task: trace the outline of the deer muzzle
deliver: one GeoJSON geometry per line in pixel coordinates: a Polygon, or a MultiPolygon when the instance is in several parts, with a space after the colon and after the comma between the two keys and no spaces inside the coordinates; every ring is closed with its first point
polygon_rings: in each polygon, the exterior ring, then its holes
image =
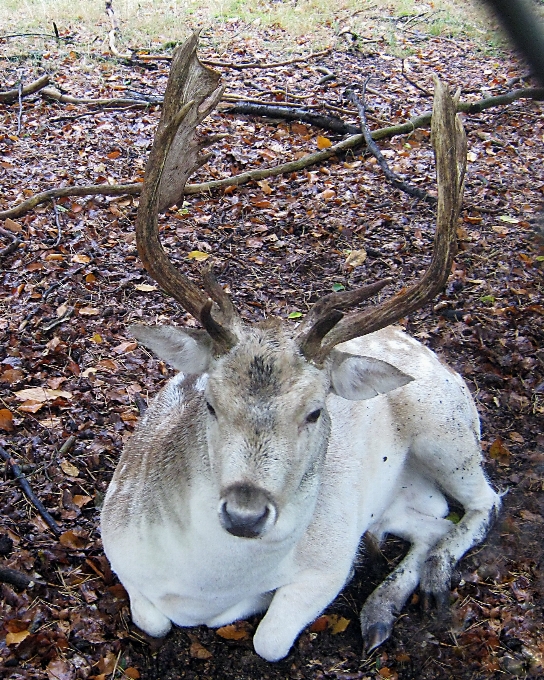
{"type": "Polygon", "coordinates": [[[247,484],[237,484],[231,486],[223,493],[219,508],[219,517],[222,527],[234,536],[246,538],[256,538],[260,536],[275,523],[277,516],[276,506],[268,494],[260,488],[247,484]]]}

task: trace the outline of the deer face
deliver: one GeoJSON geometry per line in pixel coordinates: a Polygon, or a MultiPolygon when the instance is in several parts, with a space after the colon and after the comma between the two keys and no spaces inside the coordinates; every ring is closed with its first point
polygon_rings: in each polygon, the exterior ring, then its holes
{"type": "Polygon", "coordinates": [[[218,498],[218,519],[223,528],[232,535],[245,538],[263,537],[268,534],[272,541],[303,531],[313,511],[330,432],[330,421],[326,405],[327,394],[332,391],[348,399],[365,399],[407,383],[412,379],[385,362],[335,351],[321,369],[305,359],[296,343],[280,322],[238,329],[238,342],[230,351],[215,359],[207,334],[170,327],[134,327],[131,332],[161,357],[186,373],[200,373],[207,376],[201,416],[206,419],[207,445],[211,478],[218,498]]]}
{"type": "Polygon", "coordinates": [[[217,361],[210,373],[205,393],[208,425],[208,444],[212,473],[220,491],[219,515],[222,526],[236,536],[255,537],[263,535],[275,525],[280,533],[291,530],[289,526],[309,503],[312,507],[326,450],[330,427],[325,401],[329,388],[328,372],[316,368],[304,359],[291,339],[278,331],[255,329],[247,334],[227,355],[217,361]]]}

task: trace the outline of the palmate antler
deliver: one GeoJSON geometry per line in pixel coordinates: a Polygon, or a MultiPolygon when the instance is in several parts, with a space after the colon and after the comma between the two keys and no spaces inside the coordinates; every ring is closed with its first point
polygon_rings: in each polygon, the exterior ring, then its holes
{"type": "MultiPolygon", "coordinates": [[[[195,34],[174,53],[161,119],[147,165],[136,225],[138,252],[149,274],[190,313],[201,322],[213,340],[217,354],[228,352],[237,342],[242,322],[229,297],[215,280],[209,269],[204,275],[204,293],[171,264],[159,241],[157,215],[158,211],[181,201],[187,178],[209,158],[199,152],[214,140],[196,138],[196,127],[213,109],[221,97],[224,88],[219,84],[220,75],[200,63],[196,54],[199,35],[195,34]]],[[[345,315],[343,311],[355,306],[376,293],[392,280],[387,279],[356,290],[330,294],[318,301],[295,332],[295,339],[306,358],[319,366],[339,343],[367,334],[389,325],[428,302],[443,288],[448,277],[456,247],[456,226],[462,198],[466,159],[466,138],[453,101],[445,86],[436,79],[431,129],[436,162],[438,191],[437,224],[433,253],[429,268],[419,282],[402,293],[366,310],[345,315]]]]}

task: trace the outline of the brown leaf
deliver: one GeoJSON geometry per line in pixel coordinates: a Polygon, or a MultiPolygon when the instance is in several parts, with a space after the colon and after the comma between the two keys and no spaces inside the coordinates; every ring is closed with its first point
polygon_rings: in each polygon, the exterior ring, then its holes
{"type": "Polygon", "coordinates": [[[137,680],[141,677],[140,672],[136,668],[131,666],[131,667],[126,668],[124,672],[126,676],[132,679],[133,680],[137,680]]]}
{"type": "Polygon", "coordinates": [[[84,254],[75,254],[72,258],[72,262],[80,264],[86,264],[91,262],[91,257],[88,256],[84,254]]]}
{"type": "Polygon", "coordinates": [[[81,307],[78,311],[79,315],[88,316],[95,316],[99,315],[100,311],[99,309],[91,306],[84,306],[86,307],[81,307]]]}
{"type": "Polygon", "coordinates": [[[106,655],[99,660],[97,664],[98,670],[105,675],[109,675],[112,674],[116,666],[116,656],[113,652],[109,651],[106,655]]]}
{"type": "Polygon", "coordinates": [[[0,409],[0,430],[3,430],[9,432],[14,430],[13,416],[12,412],[8,409],[0,409]]]}
{"type": "Polygon", "coordinates": [[[317,141],[317,145],[318,149],[322,150],[326,148],[328,148],[332,146],[332,144],[331,140],[323,136],[319,135],[318,134],[317,141]]]}
{"type": "Polygon", "coordinates": [[[59,542],[64,546],[69,548],[73,550],[81,550],[86,546],[87,542],[87,535],[81,530],[69,530],[60,535],[59,542]]]}
{"type": "Polygon", "coordinates": [[[509,465],[511,453],[504,444],[503,438],[497,438],[490,446],[488,452],[489,456],[494,459],[497,460],[500,465],[509,465]]]}
{"type": "Polygon", "coordinates": [[[86,505],[93,500],[91,496],[89,496],[77,494],[73,496],[72,501],[77,507],[81,508],[86,505]]]}
{"type": "Polygon", "coordinates": [[[117,354],[123,354],[132,351],[138,347],[137,342],[131,341],[125,341],[111,350],[117,354]]]}
{"type": "Polygon", "coordinates": [[[74,671],[68,663],[67,661],[60,659],[56,659],[49,663],[46,669],[48,680],[72,680],[75,676],[74,671]]]}
{"type": "Polygon", "coordinates": [[[21,643],[25,639],[31,634],[29,630],[25,630],[17,632],[11,632],[6,635],[5,641],[7,645],[13,645],[21,643]]]}
{"type": "Polygon", "coordinates": [[[320,194],[319,195],[320,197],[327,201],[335,197],[336,196],[336,192],[334,190],[330,189],[326,189],[320,194]]]}
{"type": "Polygon", "coordinates": [[[60,464],[62,471],[67,475],[73,477],[77,477],[79,474],[79,469],[67,460],[63,460],[60,464]]]}
{"type": "Polygon", "coordinates": [[[238,622],[221,627],[216,630],[216,634],[224,639],[231,640],[249,640],[252,630],[250,624],[246,621],[236,621],[238,622]]]}
{"type": "Polygon", "coordinates": [[[9,218],[7,218],[4,223],[4,227],[10,231],[14,233],[20,233],[23,231],[23,227],[17,222],[9,218]]]}
{"type": "Polygon", "coordinates": [[[189,650],[189,655],[193,658],[204,660],[211,658],[214,655],[202,645],[199,641],[195,639],[191,644],[189,650]]]}
{"type": "Polygon", "coordinates": [[[365,249],[360,249],[358,250],[352,250],[347,256],[345,262],[345,266],[353,268],[360,266],[365,262],[367,257],[367,253],[365,249]]]}
{"type": "Polygon", "coordinates": [[[39,411],[45,404],[45,402],[40,402],[33,400],[28,400],[21,404],[18,408],[19,411],[30,413],[35,413],[39,411]]]}
{"type": "Polygon", "coordinates": [[[1,375],[1,381],[6,382],[10,384],[14,384],[23,378],[24,374],[22,370],[18,369],[6,369],[1,375]]]}
{"type": "Polygon", "coordinates": [[[34,387],[32,388],[28,388],[14,392],[14,394],[18,400],[23,401],[31,400],[35,402],[39,402],[44,403],[48,401],[53,401],[58,398],[68,399],[72,399],[72,393],[56,389],[50,389],[42,387],[34,387]]]}
{"type": "Polygon", "coordinates": [[[322,632],[326,630],[328,626],[329,621],[327,615],[322,615],[315,620],[311,625],[309,629],[312,632],[322,632]]]}

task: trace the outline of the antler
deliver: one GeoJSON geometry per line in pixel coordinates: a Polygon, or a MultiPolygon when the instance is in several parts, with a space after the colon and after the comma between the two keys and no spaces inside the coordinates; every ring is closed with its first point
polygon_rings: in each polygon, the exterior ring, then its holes
{"type": "Polygon", "coordinates": [[[309,314],[310,320],[304,323],[297,336],[297,341],[306,358],[320,365],[336,345],[362,335],[366,335],[389,325],[428,302],[444,287],[450,272],[453,258],[456,251],[456,226],[462,199],[467,152],[466,137],[454,103],[445,85],[435,78],[435,89],[431,127],[437,174],[438,195],[437,214],[437,225],[431,263],[424,276],[416,285],[370,309],[344,317],[339,309],[355,304],[372,295],[391,280],[382,282],[377,289],[370,286],[359,290],[328,296],[317,303],[309,314]]]}
{"type": "Polygon", "coordinates": [[[191,314],[200,321],[214,340],[215,348],[218,353],[226,353],[237,341],[235,328],[239,318],[232,304],[210,272],[205,277],[205,287],[212,300],[185,276],[172,265],[159,240],[157,215],[159,211],[181,201],[187,179],[199,167],[208,160],[209,156],[200,154],[201,150],[214,140],[195,138],[196,126],[210,113],[222,96],[224,86],[219,85],[220,74],[202,65],[197,56],[198,34],[194,33],[186,42],[175,51],[165,95],[161,117],[147,165],[136,222],[136,237],[139,255],[150,276],[191,314]]]}

